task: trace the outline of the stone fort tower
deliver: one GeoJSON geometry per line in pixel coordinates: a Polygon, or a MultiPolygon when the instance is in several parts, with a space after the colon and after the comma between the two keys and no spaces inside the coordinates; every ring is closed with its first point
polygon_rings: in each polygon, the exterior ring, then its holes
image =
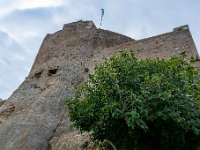
{"type": "Polygon", "coordinates": [[[178,55],[184,52],[189,56],[187,57],[199,58],[197,51],[188,27],[187,25],[176,28],[171,32],[140,40],[135,40],[124,35],[96,28],[96,27],[92,21],[80,21],[64,25],[63,29],[52,34],[47,34],[43,41],[31,70],[28,76],[15,92],[5,101],[0,106],[0,149],[5,150],[17,150],[21,149],[28,150],[45,150],[50,147],[53,149],[70,149],[72,150],[79,149],[81,145],[88,140],[88,133],[81,134],[77,131],[71,128],[70,122],[66,112],[67,110],[61,104],[64,99],[73,96],[73,87],[83,82],[91,71],[95,63],[97,63],[101,61],[103,57],[108,57],[117,51],[130,49],[134,51],[139,58],[168,58],[174,55],[178,55]],[[89,72],[85,72],[85,68],[89,68],[89,72]]]}

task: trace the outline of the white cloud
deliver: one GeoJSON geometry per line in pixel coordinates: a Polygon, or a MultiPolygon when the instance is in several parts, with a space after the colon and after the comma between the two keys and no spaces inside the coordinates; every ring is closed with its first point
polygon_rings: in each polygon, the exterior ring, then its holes
{"type": "MultiPolygon", "coordinates": [[[[58,7],[63,5],[64,4],[64,0],[1,0],[0,3],[0,17],[4,17],[9,14],[10,14],[15,11],[18,10],[34,9],[38,8],[53,7],[58,7]]],[[[66,2],[65,3],[66,5],[66,2]]]]}
{"type": "Polygon", "coordinates": [[[26,52],[21,46],[19,43],[18,43],[13,39],[5,32],[0,31],[0,72],[1,70],[0,79],[0,98],[6,99],[19,85],[27,74],[26,70],[27,66],[30,66],[31,64],[29,61],[28,56],[26,52]],[[8,41],[10,42],[5,42],[8,41]]]}
{"type": "Polygon", "coordinates": [[[19,5],[19,7],[18,8],[22,10],[27,9],[31,9],[43,7],[57,7],[62,5],[63,4],[63,0],[20,0],[19,5]]]}

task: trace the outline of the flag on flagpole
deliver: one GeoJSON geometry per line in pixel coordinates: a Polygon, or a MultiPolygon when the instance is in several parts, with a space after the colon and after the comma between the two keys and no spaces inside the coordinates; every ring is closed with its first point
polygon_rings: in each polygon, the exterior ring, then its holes
{"type": "Polygon", "coordinates": [[[101,18],[103,18],[104,14],[104,9],[101,9],[102,15],[101,13],[101,18]]]}
{"type": "Polygon", "coordinates": [[[104,14],[104,9],[101,9],[101,19],[100,26],[102,26],[102,22],[104,14]]]}

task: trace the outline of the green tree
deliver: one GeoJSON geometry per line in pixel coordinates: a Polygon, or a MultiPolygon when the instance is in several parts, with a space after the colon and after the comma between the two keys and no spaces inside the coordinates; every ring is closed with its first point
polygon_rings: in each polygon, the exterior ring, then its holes
{"type": "Polygon", "coordinates": [[[94,74],[89,75],[89,79],[85,83],[75,90],[75,97],[69,100],[66,100],[69,110],[71,119],[76,127],[82,131],[91,131],[92,139],[97,142],[106,140],[111,142],[119,149],[132,150],[130,149],[145,150],[151,150],[160,149],[164,150],[173,149],[189,150],[196,149],[197,145],[200,140],[200,83],[199,68],[194,67],[187,62],[184,57],[173,57],[167,60],[149,60],[151,59],[138,60],[133,53],[124,52],[115,55],[98,66],[96,66],[94,74]]]}

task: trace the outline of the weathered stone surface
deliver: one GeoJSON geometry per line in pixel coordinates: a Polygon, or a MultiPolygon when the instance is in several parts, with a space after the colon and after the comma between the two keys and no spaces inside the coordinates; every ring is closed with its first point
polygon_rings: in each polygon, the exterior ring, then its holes
{"type": "Polygon", "coordinates": [[[89,141],[89,133],[82,133],[82,134],[76,131],[73,131],[66,134],[66,133],[59,136],[59,138],[57,137],[53,138],[49,143],[51,149],[56,150],[56,149],[61,150],[92,150],[100,150],[98,146],[95,144],[89,141]]]}
{"type": "Polygon", "coordinates": [[[44,39],[29,75],[26,79],[20,86],[10,97],[7,101],[0,105],[0,150],[45,150],[51,147],[51,148],[56,150],[69,149],[73,150],[86,148],[89,149],[99,149],[88,141],[88,132],[82,135],[73,129],[72,128],[68,117],[66,108],[62,106],[63,99],[73,97],[73,87],[83,82],[87,77],[87,76],[93,69],[94,64],[100,62],[104,56],[108,57],[116,51],[124,49],[131,49],[135,50],[137,56],[143,58],[147,57],[152,58],[167,58],[173,55],[176,55],[186,51],[189,56],[197,57],[198,55],[189,30],[185,26],[177,28],[172,32],[146,39],[136,41],[126,36],[112,32],[96,28],[92,21],[80,21],[70,24],[64,25],[63,29],[53,34],[48,34],[44,39]]]}
{"type": "Polygon", "coordinates": [[[13,103],[9,101],[4,101],[6,102],[3,102],[2,106],[0,108],[0,115],[2,118],[6,118],[11,115],[11,114],[15,109],[15,107],[13,103]]]}

